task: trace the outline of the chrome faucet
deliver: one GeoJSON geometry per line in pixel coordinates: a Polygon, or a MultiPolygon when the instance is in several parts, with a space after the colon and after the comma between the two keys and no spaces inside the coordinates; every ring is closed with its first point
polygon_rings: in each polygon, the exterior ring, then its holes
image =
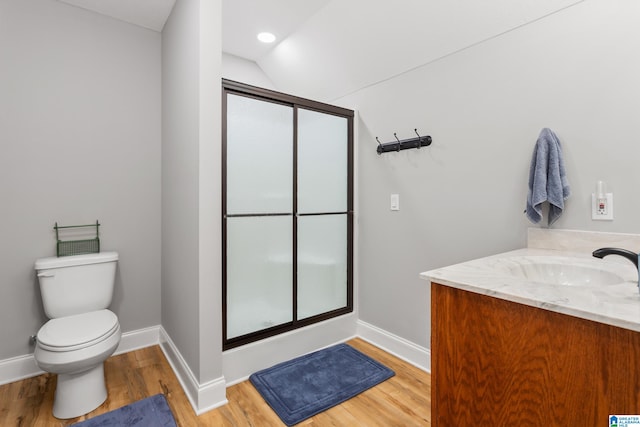
{"type": "Polygon", "coordinates": [[[640,275],[639,262],[640,254],[625,249],[615,248],[607,248],[601,248],[593,251],[592,256],[599,258],[603,258],[608,255],[618,255],[624,257],[630,261],[634,264],[639,274],[639,281],[638,285],[640,291],[640,275]]]}

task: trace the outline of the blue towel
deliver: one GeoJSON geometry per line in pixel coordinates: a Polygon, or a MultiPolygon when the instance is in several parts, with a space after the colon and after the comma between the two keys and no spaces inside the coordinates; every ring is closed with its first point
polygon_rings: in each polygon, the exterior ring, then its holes
{"type": "Polygon", "coordinates": [[[539,136],[533,154],[529,177],[529,190],[527,199],[526,212],[527,218],[534,223],[539,223],[542,218],[542,206],[544,202],[549,202],[548,224],[552,225],[560,216],[564,208],[564,200],[570,196],[570,188],[566,176],[561,146],[558,138],[552,130],[544,127],[539,136]]]}

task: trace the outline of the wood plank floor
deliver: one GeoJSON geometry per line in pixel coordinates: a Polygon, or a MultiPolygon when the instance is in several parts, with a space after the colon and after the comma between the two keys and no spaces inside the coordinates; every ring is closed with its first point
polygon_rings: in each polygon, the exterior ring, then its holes
{"type": "MultiPolygon", "coordinates": [[[[109,358],[105,365],[105,373],[109,394],[107,401],[100,407],[85,416],[69,420],[57,420],[51,415],[56,379],[55,375],[47,374],[0,386],[0,426],[49,427],[66,426],[162,392],[167,399],[179,426],[254,426],[258,427],[285,426],[249,382],[245,381],[227,389],[228,404],[197,417],[158,345],[109,358]]],[[[344,403],[302,422],[299,426],[323,427],[328,426],[429,426],[431,418],[430,410],[431,380],[430,375],[360,339],[355,339],[348,342],[352,346],[389,367],[397,373],[394,377],[344,403]]]]}

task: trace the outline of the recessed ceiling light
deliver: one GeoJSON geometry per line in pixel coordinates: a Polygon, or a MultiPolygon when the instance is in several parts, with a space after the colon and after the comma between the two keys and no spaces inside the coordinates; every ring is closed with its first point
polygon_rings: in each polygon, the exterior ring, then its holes
{"type": "Polygon", "coordinates": [[[262,32],[257,35],[258,40],[264,43],[270,43],[274,42],[276,38],[274,34],[267,32],[262,32]]]}

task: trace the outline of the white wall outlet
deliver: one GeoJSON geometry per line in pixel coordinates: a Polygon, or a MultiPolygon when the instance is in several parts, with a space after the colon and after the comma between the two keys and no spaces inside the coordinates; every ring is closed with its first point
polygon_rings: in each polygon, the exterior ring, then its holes
{"type": "Polygon", "coordinates": [[[399,194],[391,194],[390,197],[390,210],[393,211],[399,211],[399,194]]]}
{"type": "Polygon", "coordinates": [[[606,196],[604,200],[599,200],[596,195],[597,194],[592,194],[592,220],[613,220],[613,193],[606,193],[605,196],[606,196]]]}

